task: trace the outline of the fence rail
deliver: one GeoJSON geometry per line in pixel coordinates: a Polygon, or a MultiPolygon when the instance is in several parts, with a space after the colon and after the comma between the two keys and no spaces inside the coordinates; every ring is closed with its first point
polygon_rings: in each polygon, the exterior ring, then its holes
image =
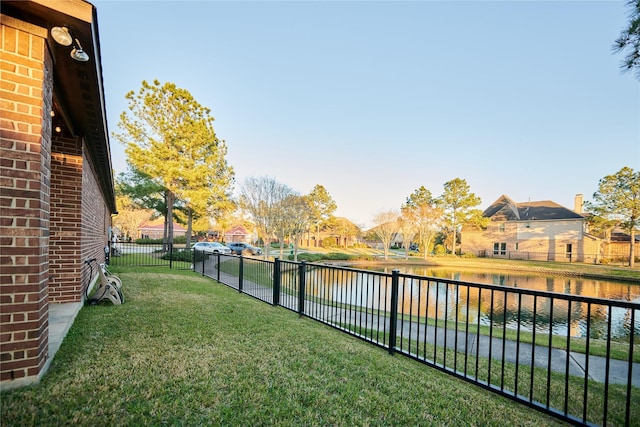
{"type": "Polygon", "coordinates": [[[108,264],[115,266],[165,266],[175,269],[191,269],[193,262],[193,251],[184,247],[184,245],[166,244],[143,244],[119,242],[115,243],[110,243],[108,253],[108,264]]]}
{"type": "Polygon", "coordinates": [[[640,304],[563,294],[403,274],[396,271],[385,273],[320,264],[277,260],[273,261],[233,255],[192,253],[192,269],[255,298],[276,306],[281,306],[357,337],[385,349],[391,354],[400,354],[575,425],[640,425],[640,325],[640,304]]]}
{"type": "Polygon", "coordinates": [[[567,252],[541,251],[503,250],[480,250],[474,254],[481,258],[493,258],[515,260],[542,261],[548,261],[574,263],[581,263],[594,264],[607,263],[628,264],[630,259],[629,253],[625,255],[619,254],[609,254],[589,253],[567,252]]]}

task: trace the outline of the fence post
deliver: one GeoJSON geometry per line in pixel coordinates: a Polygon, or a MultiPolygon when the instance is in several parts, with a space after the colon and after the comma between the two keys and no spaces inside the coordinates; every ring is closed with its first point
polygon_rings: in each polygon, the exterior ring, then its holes
{"type": "Polygon", "coordinates": [[[399,270],[396,269],[392,271],[391,305],[390,321],[389,328],[389,354],[392,355],[395,353],[395,349],[397,337],[397,328],[398,306],[399,278],[399,270]]]}
{"type": "Polygon", "coordinates": [[[298,273],[299,277],[298,278],[299,289],[298,296],[298,312],[301,317],[304,313],[304,302],[306,275],[306,265],[303,260],[298,267],[298,273]]]}
{"type": "Polygon", "coordinates": [[[280,300],[280,294],[281,266],[279,258],[276,257],[274,260],[273,284],[273,305],[278,307],[280,300]]]}
{"type": "Polygon", "coordinates": [[[220,282],[220,262],[221,256],[219,251],[217,254],[217,262],[215,268],[216,266],[217,273],[216,277],[217,277],[216,281],[220,282]]]}
{"type": "Polygon", "coordinates": [[[242,253],[239,257],[239,268],[238,281],[239,279],[238,286],[238,290],[241,294],[242,293],[243,283],[243,258],[242,253]]]}

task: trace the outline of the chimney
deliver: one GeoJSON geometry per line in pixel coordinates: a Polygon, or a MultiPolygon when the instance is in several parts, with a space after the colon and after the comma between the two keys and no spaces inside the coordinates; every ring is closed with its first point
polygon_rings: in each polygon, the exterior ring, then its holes
{"type": "Polygon", "coordinates": [[[581,214],[583,213],[583,206],[584,202],[583,201],[583,194],[577,194],[575,195],[574,204],[574,212],[581,214]]]}

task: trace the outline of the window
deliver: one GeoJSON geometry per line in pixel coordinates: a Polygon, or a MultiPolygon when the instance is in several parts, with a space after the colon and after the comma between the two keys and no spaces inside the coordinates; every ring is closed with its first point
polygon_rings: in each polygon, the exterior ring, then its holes
{"type": "Polygon", "coordinates": [[[506,255],[506,243],[502,242],[504,243],[494,243],[494,247],[493,252],[494,255],[506,255]]]}
{"type": "Polygon", "coordinates": [[[572,244],[566,244],[566,258],[567,258],[571,259],[572,255],[572,244]]]}
{"type": "Polygon", "coordinates": [[[518,251],[519,247],[519,243],[515,243],[515,250],[518,251]]]}
{"type": "Polygon", "coordinates": [[[505,223],[501,223],[500,225],[499,223],[499,230],[500,232],[504,232],[505,230],[505,223]]]}

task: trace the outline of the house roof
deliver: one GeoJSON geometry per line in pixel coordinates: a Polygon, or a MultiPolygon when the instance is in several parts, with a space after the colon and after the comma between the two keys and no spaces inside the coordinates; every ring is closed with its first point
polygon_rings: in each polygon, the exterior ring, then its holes
{"type": "Polygon", "coordinates": [[[243,236],[249,234],[246,229],[242,226],[238,225],[239,226],[235,226],[229,230],[224,233],[226,235],[241,235],[243,236]]]}
{"type": "Polygon", "coordinates": [[[1,14],[16,19],[16,25],[21,21],[46,29],[47,46],[53,57],[53,107],[56,117],[62,117],[64,136],[83,137],[86,141],[90,156],[100,177],[99,181],[108,205],[115,214],[116,210],[115,198],[104,95],[97,13],[95,7],[89,2],[82,0],[57,1],[53,0],[3,0],[1,14]],[[50,29],[55,26],[66,26],[79,41],[83,49],[89,56],[89,62],[78,62],[70,57],[71,46],[61,46],[51,38],[50,29]]]}
{"type": "Polygon", "coordinates": [[[583,219],[583,216],[554,202],[549,200],[517,203],[505,195],[504,194],[483,212],[483,216],[490,218],[497,221],[517,221],[548,220],[583,219]]]}
{"type": "MultiPolygon", "coordinates": [[[[613,231],[611,234],[610,241],[613,242],[630,242],[631,238],[630,234],[622,231],[613,231]]],[[[637,242],[640,241],[640,235],[635,235],[633,240],[637,242]]]]}

